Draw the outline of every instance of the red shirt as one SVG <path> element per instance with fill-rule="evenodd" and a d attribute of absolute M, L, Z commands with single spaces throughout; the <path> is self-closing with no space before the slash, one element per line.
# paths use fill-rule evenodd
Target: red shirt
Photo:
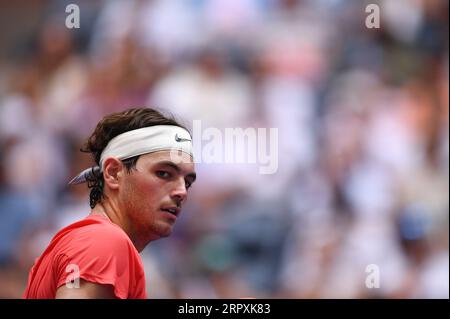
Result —
<path fill-rule="evenodd" d="M 119 226 L 111 222 L 108 218 L 98 215 L 89 215 L 89 216 L 62 229 L 56 234 L 42 255 L 36 261 L 29 274 L 28 283 L 23 298 L 38 299 L 55 298 L 57 288 L 67 283 L 73 284 L 77 282 L 73 280 L 78 273 L 80 278 L 95 283 L 112 285 L 117 298 L 125 299 L 146 298 L 145 276 L 140 255 L 127 235 Z"/>

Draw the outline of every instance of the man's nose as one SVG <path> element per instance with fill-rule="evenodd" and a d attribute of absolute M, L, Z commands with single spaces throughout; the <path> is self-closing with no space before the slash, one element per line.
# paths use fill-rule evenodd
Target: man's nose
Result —
<path fill-rule="evenodd" d="M 177 183 L 177 187 L 173 190 L 172 195 L 172 196 L 176 201 L 178 206 L 179 206 L 186 200 L 187 196 L 187 190 L 184 179 L 183 179 Z"/>

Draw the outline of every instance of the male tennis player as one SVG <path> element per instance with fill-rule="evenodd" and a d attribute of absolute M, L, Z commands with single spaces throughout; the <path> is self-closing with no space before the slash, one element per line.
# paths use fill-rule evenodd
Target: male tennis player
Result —
<path fill-rule="evenodd" d="M 135 108 L 126 111 L 109 115 L 101 120 L 87 142 L 83 150 L 92 154 L 98 166 L 83 171 L 69 183 L 74 184 L 87 182 L 90 189 L 90 205 L 92 209 L 87 217 L 64 228 L 57 233 L 41 256 L 37 259 L 30 272 L 27 286 L 23 298 L 146 298 L 145 279 L 142 262 L 139 254 L 149 242 L 170 235 L 175 222 L 187 197 L 187 191 L 196 178 L 192 154 L 192 139 L 190 133 L 173 119 L 165 117 L 157 111 L 149 108 Z"/>

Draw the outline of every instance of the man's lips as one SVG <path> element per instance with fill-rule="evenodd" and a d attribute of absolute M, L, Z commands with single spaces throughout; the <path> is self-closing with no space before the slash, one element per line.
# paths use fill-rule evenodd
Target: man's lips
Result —
<path fill-rule="evenodd" d="M 170 207 L 165 207 L 161 208 L 161 210 L 169 213 L 175 216 L 178 216 L 181 210 L 181 209 L 175 206 L 168 206 Z"/>

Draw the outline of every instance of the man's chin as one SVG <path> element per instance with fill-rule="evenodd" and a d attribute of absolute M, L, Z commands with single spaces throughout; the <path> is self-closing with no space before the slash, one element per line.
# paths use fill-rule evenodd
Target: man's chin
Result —
<path fill-rule="evenodd" d="M 159 239 L 165 238 L 170 236 L 172 234 L 172 230 L 167 230 L 169 231 L 163 232 L 161 233 L 159 237 Z"/>
<path fill-rule="evenodd" d="M 173 226 L 171 224 L 170 226 L 165 224 L 166 225 L 161 225 L 161 227 L 159 227 L 158 231 L 155 232 L 158 237 L 157 239 L 165 238 L 170 236 L 172 234 L 173 230 Z"/>
<path fill-rule="evenodd" d="M 158 229 L 158 231 L 152 230 L 153 231 L 146 233 L 151 235 L 147 235 L 146 242 L 148 243 L 164 238 L 169 237 L 172 233 L 172 229 Z"/>

